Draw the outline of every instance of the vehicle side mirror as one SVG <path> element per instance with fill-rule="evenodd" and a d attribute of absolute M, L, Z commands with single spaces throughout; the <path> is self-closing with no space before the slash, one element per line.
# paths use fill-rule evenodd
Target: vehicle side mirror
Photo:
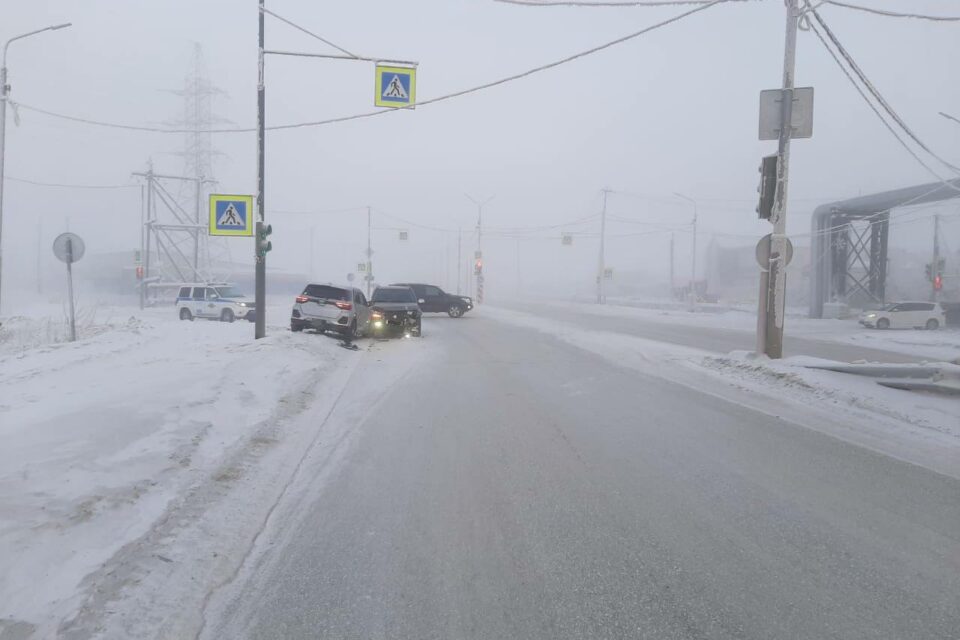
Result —
<path fill-rule="evenodd" d="M 220 299 L 219 298 L 220 296 L 216 294 L 212 294 L 208 297 L 212 300 Z"/>
<path fill-rule="evenodd" d="M 425 299 L 421 298 L 419 300 L 418 298 L 418 303 L 421 304 L 425 303 Z"/>

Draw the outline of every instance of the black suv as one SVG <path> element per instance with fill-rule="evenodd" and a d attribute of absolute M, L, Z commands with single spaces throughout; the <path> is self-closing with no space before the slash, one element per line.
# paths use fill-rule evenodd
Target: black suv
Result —
<path fill-rule="evenodd" d="M 449 317 L 458 318 L 473 308 L 473 303 L 471 298 L 446 293 L 438 287 L 432 285 L 411 283 L 401 283 L 390 286 L 405 286 L 411 288 L 416 294 L 421 311 L 427 313 L 448 313 Z"/>

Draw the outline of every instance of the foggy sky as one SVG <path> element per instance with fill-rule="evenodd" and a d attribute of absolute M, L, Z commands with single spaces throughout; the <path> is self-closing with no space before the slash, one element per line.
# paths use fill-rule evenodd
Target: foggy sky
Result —
<path fill-rule="evenodd" d="M 667 225 L 686 225 L 692 207 L 671 194 L 681 192 L 699 200 L 702 249 L 715 231 L 748 245 L 770 228 L 755 218 L 757 165 L 777 144 L 757 141 L 758 92 L 780 86 L 785 19 L 781 1 L 721 5 L 627 43 L 525 79 L 439 104 L 331 126 L 267 133 L 267 216 L 276 228 L 270 266 L 300 272 L 308 270 L 310 228 L 315 236 L 315 279 L 339 281 L 362 260 L 366 236 L 365 206 L 430 227 L 464 230 L 464 260 L 473 252 L 476 208 L 463 194 L 495 197 L 485 210 L 485 254 L 490 294 L 567 279 L 588 288 L 596 268 L 596 238 L 584 236 L 561 248 L 559 229 L 518 241 L 502 228 L 557 224 L 599 212 L 603 187 L 637 195 L 609 195 L 610 215 Z M 190 68 L 193 42 L 201 42 L 210 77 L 226 94 L 214 100 L 214 111 L 237 126 L 255 125 L 257 12 L 255 0 L 1 0 L 0 40 L 53 23 L 72 21 L 75 26 L 12 44 L 8 61 L 13 101 L 94 120 L 157 125 L 181 117 L 182 102 L 167 90 L 180 88 Z M 363 56 L 419 60 L 417 95 L 421 100 L 503 77 L 624 35 L 684 9 L 525 8 L 481 0 L 307 2 L 303 0 L 268 0 L 268 8 Z M 824 201 L 933 180 L 888 134 L 811 33 L 799 33 L 796 85 L 816 87 L 814 138 L 793 143 L 788 231 L 804 235 L 812 208 Z M 960 57 L 960 26 L 881 18 L 824 5 L 820 12 L 877 86 L 919 135 L 950 161 L 960 162 L 960 126 L 937 115 L 940 110 L 960 115 L 956 62 Z M 19 127 L 8 113 L 6 172 L 9 177 L 67 184 L 136 185 L 130 173 L 144 170 L 151 158 L 157 171 L 182 172 L 182 135 L 122 131 L 72 123 L 21 110 Z M 131 250 L 139 246 L 140 189 L 50 189 L 11 181 L 6 184 L 4 227 L 4 283 L 12 289 L 34 276 L 39 232 L 42 259 L 53 261 L 48 244 L 67 227 L 85 237 L 90 252 Z M 321 119 L 372 110 L 374 69 L 371 63 L 271 57 L 267 62 L 268 125 Z M 378 280 L 433 280 L 455 290 L 456 235 L 413 226 L 376 214 L 374 237 Z M 669 233 L 616 238 L 652 228 L 610 221 L 607 264 L 618 269 L 665 274 Z M 222 192 L 255 193 L 255 136 L 246 133 L 215 135 L 215 174 Z M 324 45 L 268 17 L 267 48 L 330 52 Z M 877 6 L 946 14 L 958 12 L 953 1 L 918 0 L 910 3 L 870 2 Z M 892 232 L 924 248 L 931 227 L 927 219 Z M 684 229 L 676 233 L 678 273 L 688 269 L 690 234 Z M 252 240 L 230 240 L 233 258 L 252 263 Z M 326 211 L 346 208 L 353 211 L 312 215 L 280 214 L 273 211 Z M 945 227 L 960 246 L 956 217 Z M 395 227 L 409 228 L 410 241 L 399 242 Z M 593 221 L 573 229 L 595 234 L 599 226 Z"/>

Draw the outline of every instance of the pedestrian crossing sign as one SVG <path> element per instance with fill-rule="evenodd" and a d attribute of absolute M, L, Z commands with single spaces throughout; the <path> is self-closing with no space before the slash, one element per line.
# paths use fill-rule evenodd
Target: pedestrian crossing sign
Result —
<path fill-rule="evenodd" d="M 254 225 L 253 202 L 253 196 L 238 195 L 211 194 L 209 198 L 209 236 L 253 236 Z"/>
<path fill-rule="evenodd" d="M 416 80 L 416 68 L 404 66 L 390 66 L 378 64 L 376 68 L 376 78 L 375 105 L 381 107 L 401 108 L 415 106 Z"/>

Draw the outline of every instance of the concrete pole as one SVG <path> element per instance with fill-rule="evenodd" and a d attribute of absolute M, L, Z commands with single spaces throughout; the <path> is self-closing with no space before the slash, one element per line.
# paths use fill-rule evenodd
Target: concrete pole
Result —
<path fill-rule="evenodd" d="M 602 200 L 601 223 L 598 263 L 598 268 L 596 286 L 596 304 L 603 304 L 604 292 L 605 252 L 605 235 L 606 225 L 607 197 L 610 189 L 602 189 Z"/>
<path fill-rule="evenodd" d="M 461 274 L 462 270 L 462 229 L 458 227 L 458 240 L 457 263 L 457 296 L 461 295 L 461 286 L 462 278 Z"/>
<path fill-rule="evenodd" d="M 365 277 L 366 281 L 366 291 L 368 300 L 371 294 L 371 287 L 373 275 L 372 266 L 372 210 L 369 205 L 367 208 L 367 258 L 366 273 Z"/>
<path fill-rule="evenodd" d="M 255 326 L 255 339 L 265 338 L 266 274 L 266 255 L 260 255 L 260 234 L 265 218 L 265 76 L 264 59 L 265 37 L 265 0 L 259 0 L 258 23 L 258 73 L 257 104 L 258 109 L 257 122 L 257 190 L 256 207 L 258 216 L 255 231 Z"/>
<path fill-rule="evenodd" d="M 785 306 L 786 256 L 787 252 L 786 223 L 790 145 L 792 133 L 792 119 L 796 48 L 799 13 L 798 0 L 785 0 L 786 10 L 786 25 L 782 93 L 781 128 L 778 143 L 778 164 L 777 185 L 771 219 L 773 226 L 770 251 L 769 280 L 766 310 L 766 330 L 764 352 L 769 358 L 780 359 L 783 354 L 783 337 Z"/>

